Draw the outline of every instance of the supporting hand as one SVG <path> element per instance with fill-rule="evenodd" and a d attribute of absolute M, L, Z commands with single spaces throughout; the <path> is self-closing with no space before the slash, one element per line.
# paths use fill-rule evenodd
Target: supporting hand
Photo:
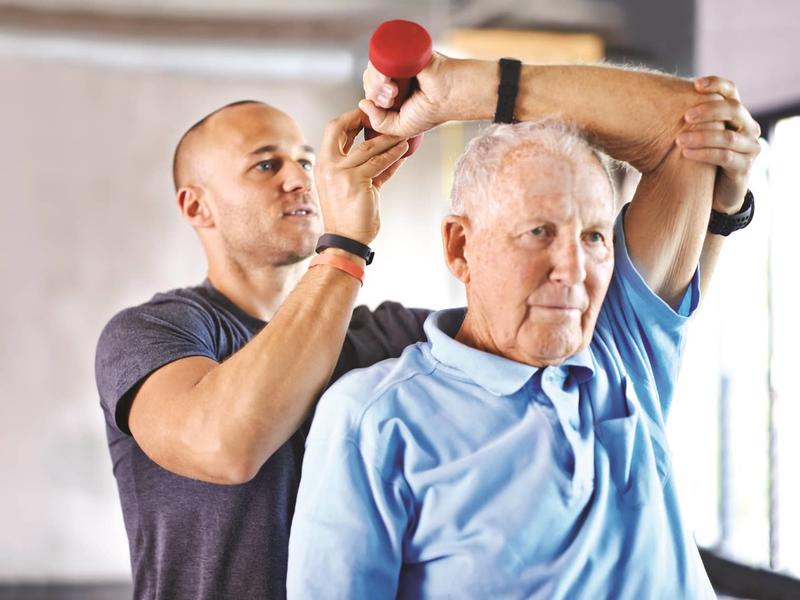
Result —
<path fill-rule="evenodd" d="M 695 88 L 699 93 L 718 94 L 721 98 L 700 104 L 687 111 L 684 118 L 691 128 L 678 136 L 677 141 L 683 156 L 689 159 L 718 166 L 712 208 L 717 211 L 732 214 L 740 209 L 744 199 L 752 166 L 760 151 L 758 140 L 761 132 L 760 127 L 741 102 L 738 91 L 733 83 L 727 79 L 711 76 L 695 80 Z"/>
<path fill-rule="evenodd" d="M 376 237 L 380 226 L 379 189 L 399 168 L 403 162 L 401 158 L 409 147 L 405 139 L 384 135 L 365 142 L 354 148 L 353 143 L 356 136 L 367 123 L 366 115 L 357 108 L 330 121 L 325 131 L 318 161 L 315 167 L 315 178 L 326 231 L 347 237 L 368 244 Z"/>

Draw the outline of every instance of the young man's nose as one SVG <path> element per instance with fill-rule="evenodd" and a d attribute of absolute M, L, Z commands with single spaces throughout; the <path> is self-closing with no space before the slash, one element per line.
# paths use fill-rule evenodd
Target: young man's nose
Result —
<path fill-rule="evenodd" d="M 282 188 L 284 192 L 311 191 L 312 175 L 311 171 L 306 170 L 303 165 L 294 161 L 287 161 L 284 165 L 282 170 L 284 171 L 283 176 Z"/>

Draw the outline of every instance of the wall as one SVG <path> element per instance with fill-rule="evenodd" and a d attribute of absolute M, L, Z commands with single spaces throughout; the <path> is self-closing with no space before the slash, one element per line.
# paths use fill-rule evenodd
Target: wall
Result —
<path fill-rule="evenodd" d="M 299 120 L 309 140 L 317 146 L 327 119 L 354 106 L 359 87 L 351 80 L 320 87 L 297 81 L 241 80 L 132 70 L 124 71 L 0 55 L 0 85 L 3 100 L 0 115 L 0 179 L 3 191 L 0 207 L 0 276 L 3 283 L 0 317 L 0 477 L 4 490 L 0 497 L 0 579 L 72 579 L 128 577 L 127 547 L 93 376 L 94 347 L 100 329 L 116 310 L 146 300 L 156 291 L 197 282 L 204 277 L 204 259 L 192 230 L 182 221 L 172 198 L 170 167 L 172 149 L 182 131 L 206 112 L 236 98 L 261 98 L 287 110 Z M 437 225 L 444 208 L 438 164 L 456 129 L 443 136 L 429 134 L 413 165 L 387 186 L 384 196 L 384 226 L 361 298 L 372 305 L 387 296 L 413 305 L 442 306 L 458 301 L 457 288 L 441 264 Z"/>

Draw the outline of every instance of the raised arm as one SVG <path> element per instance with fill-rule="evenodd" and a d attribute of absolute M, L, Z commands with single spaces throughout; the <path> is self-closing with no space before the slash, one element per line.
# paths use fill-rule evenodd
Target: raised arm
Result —
<path fill-rule="evenodd" d="M 707 99 L 694 89 L 691 81 L 667 75 L 605 66 L 545 66 L 523 65 L 515 113 L 517 120 L 531 120 L 554 117 L 570 121 L 591 135 L 596 143 L 615 158 L 628 162 L 642 172 L 652 171 L 663 161 L 684 124 L 683 115 L 691 107 Z M 386 110 L 392 103 L 398 88 L 369 64 L 364 74 L 365 99 L 359 105 L 370 117 L 371 126 L 378 131 L 395 135 L 410 136 L 450 120 L 492 120 L 496 106 L 499 77 L 498 64 L 493 61 L 452 59 L 435 53 L 431 62 L 417 77 L 420 86 L 397 113 Z"/>
<path fill-rule="evenodd" d="M 703 289 L 708 284 L 722 244 L 722 237 L 705 233 L 713 200 L 716 211 L 732 213 L 741 207 L 750 167 L 757 152 L 758 127 L 739 101 L 734 85 L 725 79 L 711 78 L 694 82 L 662 74 L 602 66 L 522 66 L 520 88 L 514 111 L 517 119 L 561 118 L 576 124 L 614 158 L 628 162 L 643 173 L 643 179 L 625 222 L 631 257 L 649 286 L 671 305 L 680 298 L 700 260 Z M 492 61 L 458 60 L 435 54 L 430 64 L 418 75 L 419 89 L 395 112 L 386 110 L 393 102 L 397 87 L 369 64 L 363 76 L 366 99 L 360 103 L 375 130 L 398 135 L 412 135 L 452 119 L 491 120 L 496 106 L 499 76 L 497 63 Z M 714 186 L 713 166 L 721 167 Z"/>
<path fill-rule="evenodd" d="M 160 466 L 183 476 L 218 483 L 237 484 L 251 479 L 269 457 L 297 431 L 309 413 L 336 365 L 360 285 L 355 278 L 335 268 L 319 267 L 307 272 L 266 327 L 238 352 L 221 364 L 203 356 L 180 359 L 157 370 L 144 381 L 133 399 L 128 420 L 131 433 L 146 454 Z M 378 189 L 399 166 L 408 143 L 388 136 L 367 142 L 351 150 L 354 139 L 362 125 L 363 116 L 357 109 L 331 122 L 326 131 L 315 173 L 326 230 L 369 244 L 379 229 Z M 347 254 L 343 250 L 329 249 L 324 252 Z M 348 254 L 351 261 L 364 260 Z"/>
<path fill-rule="evenodd" d="M 695 131 L 687 131 L 678 136 L 677 142 L 686 158 L 716 166 L 717 170 L 712 209 L 722 214 L 736 214 L 742 207 L 751 170 L 760 150 L 758 139 L 761 133 L 760 127 L 741 102 L 738 92 L 733 82 L 719 77 L 702 77 L 694 82 L 698 91 L 708 94 L 715 94 L 723 98 L 710 100 L 690 109 L 685 116 L 685 121 L 694 125 Z M 705 293 L 711 280 L 725 237 L 708 232 L 706 236 L 700 259 L 701 292 Z"/>

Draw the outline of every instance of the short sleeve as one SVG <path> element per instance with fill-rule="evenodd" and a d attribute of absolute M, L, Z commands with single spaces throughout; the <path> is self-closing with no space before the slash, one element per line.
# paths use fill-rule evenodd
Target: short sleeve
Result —
<path fill-rule="evenodd" d="M 411 506 L 410 493 L 402 480 L 389 481 L 372 457 L 375 451 L 365 447 L 354 428 L 358 420 L 353 400 L 342 389 L 354 390 L 352 374 L 348 386 L 335 385 L 322 398 L 307 442 L 300 485 L 290 534 L 287 585 L 288 599 L 308 599 L 390 600 L 396 597 L 402 563 L 404 535 L 410 518 Z M 356 386 L 368 394 L 371 386 Z"/>
<path fill-rule="evenodd" d="M 672 399 L 689 319 L 699 305 L 699 268 L 694 274 L 676 312 L 650 289 L 634 265 L 628 253 L 623 224 L 624 210 L 615 223 L 615 268 L 607 294 L 597 322 L 598 335 L 611 337 L 626 371 L 644 397 L 657 397 L 658 405 L 643 406 L 653 420 L 662 425 L 666 418 Z"/>
<path fill-rule="evenodd" d="M 383 302 L 373 312 L 364 306 L 359 306 L 354 310 L 338 363 L 331 379 L 331 384 L 351 369 L 367 367 L 386 359 L 398 357 L 407 346 L 425 340 L 424 323 L 431 311 L 426 309 L 408 308 L 396 302 Z"/>
<path fill-rule="evenodd" d="M 156 301 L 124 310 L 113 317 L 103 330 L 98 341 L 95 360 L 95 373 L 97 386 L 103 408 L 111 417 L 110 421 L 123 433 L 130 434 L 127 418 L 131 394 L 146 377 L 159 368 L 173 361 L 190 356 L 203 356 L 216 360 L 214 349 L 214 327 L 212 318 L 196 304 L 187 299 L 171 298 L 163 301 Z"/>

